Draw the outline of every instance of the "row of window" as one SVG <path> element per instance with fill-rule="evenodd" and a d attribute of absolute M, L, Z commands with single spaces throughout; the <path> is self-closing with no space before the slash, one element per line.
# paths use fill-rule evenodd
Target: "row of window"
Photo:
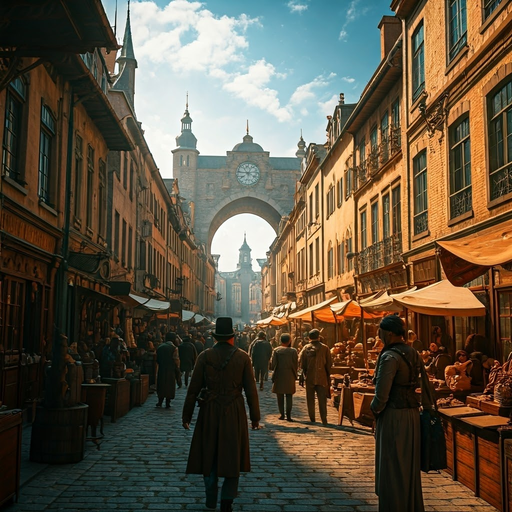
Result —
<path fill-rule="evenodd" d="M 488 181 L 489 193 L 488 197 L 491 202 L 504 197 L 512 193 L 512 78 L 508 79 L 487 96 L 488 154 L 489 181 Z M 449 127 L 449 177 L 448 181 L 449 191 L 449 218 L 454 219 L 472 211 L 472 179 L 471 166 L 470 121 L 469 114 L 465 114 Z M 428 231 L 428 204 L 427 151 L 423 150 L 413 158 L 413 214 L 414 236 Z"/>
<path fill-rule="evenodd" d="M 447 0 L 446 14 L 447 24 L 447 62 L 450 63 L 467 45 L 467 0 Z M 412 52 L 412 98 L 414 102 L 425 89 L 425 32 L 423 20 L 421 20 L 413 33 L 411 42 Z M 507 0 L 482 0 L 482 7 L 483 21 L 487 20 L 500 4 Z"/>

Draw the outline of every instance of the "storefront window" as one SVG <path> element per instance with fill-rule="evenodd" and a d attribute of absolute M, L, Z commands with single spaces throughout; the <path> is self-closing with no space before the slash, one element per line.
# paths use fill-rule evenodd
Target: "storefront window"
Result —
<path fill-rule="evenodd" d="M 501 292 L 499 298 L 500 322 L 500 338 L 503 354 L 503 360 L 506 361 L 509 355 L 512 350 L 511 333 L 512 314 L 511 310 L 512 296 L 512 292 Z"/>

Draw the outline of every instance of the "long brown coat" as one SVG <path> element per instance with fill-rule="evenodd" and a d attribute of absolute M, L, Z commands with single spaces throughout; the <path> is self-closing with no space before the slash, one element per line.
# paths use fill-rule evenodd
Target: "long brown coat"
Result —
<path fill-rule="evenodd" d="M 296 391 L 296 385 L 298 365 L 298 354 L 296 349 L 291 347 L 281 346 L 275 349 L 272 356 L 271 365 L 273 372 L 272 380 L 273 380 L 272 392 L 278 394 L 294 394 Z"/>
<path fill-rule="evenodd" d="M 170 341 L 161 344 L 158 348 L 156 354 L 156 358 L 158 366 L 157 381 L 157 392 L 159 399 L 167 398 L 168 399 L 175 399 L 176 381 L 176 373 L 180 366 L 180 362 L 177 347 Z"/>
<path fill-rule="evenodd" d="M 190 449 L 186 473 L 208 476 L 211 472 L 215 459 L 217 460 L 217 475 L 223 477 L 238 477 L 240 472 L 250 472 L 249 438 L 247 417 L 242 392 L 244 390 L 249 410 L 251 421 L 260 421 L 259 400 L 250 358 L 243 350 L 237 349 L 223 370 L 218 370 L 234 348 L 226 342 L 218 342 L 213 348 L 205 350 L 198 356 L 185 401 L 182 417 L 183 423 L 191 423 L 197 395 L 204 386 L 209 389 L 209 397 L 199 411 Z"/>

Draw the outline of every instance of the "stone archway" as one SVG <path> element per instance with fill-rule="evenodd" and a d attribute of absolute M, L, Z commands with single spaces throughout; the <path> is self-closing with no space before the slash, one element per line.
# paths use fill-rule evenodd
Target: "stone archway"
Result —
<path fill-rule="evenodd" d="M 211 245 L 216 232 L 224 222 L 237 215 L 247 213 L 255 215 L 267 221 L 277 234 L 282 216 L 277 209 L 266 201 L 253 197 L 241 197 L 221 206 L 213 218 L 208 229 L 207 248 L 209 253 L 211 253 Z"/>

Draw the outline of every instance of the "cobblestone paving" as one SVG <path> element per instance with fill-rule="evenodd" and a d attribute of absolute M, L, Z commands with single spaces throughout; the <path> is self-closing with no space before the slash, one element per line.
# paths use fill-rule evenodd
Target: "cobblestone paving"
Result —
<path fill-rule="evenodd" d="M 202 477 L 184 474 L 192 432 L 181 428 L 181 410 L 186 389 L 179 390 L 170 410 L 155 408 L 156 398 L 151 394 L 147 402 L 113 424 L 106 422 L 100 451 L 88 442 L 85 459 L 75 465 L 45 466 L 28 462 L 27 443 L 25 438 L 22 480 L 27 480 L 22 487 L 19 503 L 7 507 L 5 512 L 26 511 L 92 511 L 185 510 L 196 511 L 205 510 Z M 348 424 L 341 427 L 335 426 L 337 410 L 329 406 L 329 427 L 309 423 L 306 410 L 304 389 L 300 388 L 294 399 L 294 423 L 278 420 L 277 407 L 268 382 L 261 393 L 262 430 L 250 431 L 252 472 L 241 476 L 239 497 L 235 502 L 235 511 L 258 512 L 312 512 L 377 511 L 377 499 L 374 493 L 374 438 L 368 428 Z M 488 512 L 496 510 L 446 474 L 422 475 L 426 510 L 444 512 Z M 24 429 L 27 438 L 31 429 Z"/>

